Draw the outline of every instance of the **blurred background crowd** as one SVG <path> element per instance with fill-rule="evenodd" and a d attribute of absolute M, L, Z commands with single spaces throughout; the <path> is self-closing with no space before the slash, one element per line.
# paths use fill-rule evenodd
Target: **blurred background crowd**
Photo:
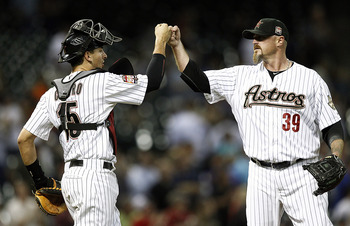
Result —
<path fill-rule="evenodd" d="M 104 25 L 114 34 L 123 38 L 122 42 L 109 46 L 105 50 L 108 56 L 105 65 L 110 65 L 119 57 L 126 57 L 132 62 L 135 72 L 144 74 L 153 51 L 154 27 L 163 22 L 180 27 L 183 41 L 191 57 L 204 69 L 217 69 L 242 64 L 251 64 L 252 47 L 251 42 L 241 38 L 242 29 L 253 28 L 261 17 L 275 17 L 285 22 L 291 34 L 286 55 L 292 60 L 314 69 L 325 79 L 332 93 L 334 102 L 341 116 L 345 131 L 346 146 L 343 160 L 349 167 L 350 91 L 350 64 L 348 35 L 350 31 L 349 5 L 344 1 L 313 1 L 295 0 L 286 2 L 277 0 L 265 1 L 250 0 L 240 1 L 198 1 L 120 0 L 116 1 L 20 0 L 1 0 L 0 5 L 1 10 L 0 55 L 0 225 L 27 226 L 68 226 L 73 224 L 68 213 L 55 217 L 45 216 L 38 208 L 31 193 L 31 180 L 20 158 L 16 139 L 25 122 L 29 117 L 41 95 L 50 87 L 51 79 L 64 76 L 70 72 L 69 64 L 57 64 L 60 46 L 71 24 L 80 19 L 89 18 Z M 226 102 L 209 105 L 201 94 L 192 92 L 180 78 L 170 48 L 168 48 L 165 77 L 160 90 L 148 94 L 141 106 L 117 105 L 115 109 L 118 140 L 117 170 L 120 192 L 118 203 L 123 226 L 237 226 L 246 225 L 245 212 L 245 198 L 248 160 L 243 151 L 235 120 Z M 48 143 L 37 139 L 37 147 L 39 158 L 46 175 L 60 179 L 63 171 L 62 151 L 57 138 L 57 131 L 53 130 Z M 329 214 L 337 226 L 350 225 L 350 177 L 348 173 L 340 185 L 329 194 Z M 322 142 L 321 155 L 329 154 L 329 148 Z M 282 226 L 292 225 L 285 215 L 282 219 Z"/>

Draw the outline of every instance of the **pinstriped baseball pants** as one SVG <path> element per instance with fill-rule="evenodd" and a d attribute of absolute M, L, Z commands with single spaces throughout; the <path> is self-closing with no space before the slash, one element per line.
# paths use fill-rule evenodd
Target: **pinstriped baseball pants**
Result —
<path fill-rule="evenodd" d="M 328 216 L 328 193 L 315 197 L 312 192 L 317 189 L 317 182 L 307 170 L 303 170 L 302 166 L 311 160 L 306 160 L 295 164 L 283 170 L 278 170 L 270 168 L 266 168 L 259 166 L 251 161 L 249 163 L 249 172 L 247 194 L 246 200 L 247 210 L 246 209 L 248 226 L 279 226 L 283 212 L 284 210 L 294 225 L 301 226 L 328 226 L 332 224 Z"/>
<path fill-rule="evenodd" d="M 92 160 L 84 160 L 84 166 L 69 167 L 69 162 L 65 164 L 65 171 L 63 175 L 61 183 L 62 185 L 62 192 L 69 211 L 74 221 L 74 226 L 121 226 L 119 212 L 116 206 L 117 198 L 119 193 L 119 189 L 116 176 L 114 172 L 108 169 L 103 169 L 103 161 L 99 160 Z"/>

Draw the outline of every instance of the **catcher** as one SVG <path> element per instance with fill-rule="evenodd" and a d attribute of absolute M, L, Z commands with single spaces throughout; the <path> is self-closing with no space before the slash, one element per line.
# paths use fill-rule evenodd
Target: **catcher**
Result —
<path fill-rule="evenodd" d="M 74 221 L 74 226 L 80 226 L 111 225 L 116 226 L 121 225 L 117 203 L 119 188 L 115 172 L 116 154 L 116 133 L 113 119 L 114 115 L 113 110 L 117 103 L 139 105 L 143 102 L 146 93 L 159 89 L 164 74 L 165 62 L 165 48 L 171 34 L 170 28 L 165 23 L 157 25 L 154 30 L 155 40 L 153 54 L 145 74 L 134 75 L 132 66 L 129 61 L 123 58 L 115 62 L 107 71 L 103 69 L 107 55 L 102 47 L 122 40 L 115 36 L 105 27 L 100 23 L 95 23 L 89 19 L 81 19 L 72 25 L 62 45 L 59 55 L 59 62 L 69 62 L 72 67 L 71 73 L 63 78 L 53 80 L 53 86 L 40 99 L 34 111 L 19 135 L 18 144 L 22 159 L 34 182 L 36 190 L 35 195 L 40 208 L 50 215 L 58 215 L 67 208 Z M 47 141 L 52 127 L 59 128 L 59 140 L 64 152 L 64 171 L 61 182 L 45 176 L 37 158 L 36 148 L 34 142 L 37 137 Z"/>

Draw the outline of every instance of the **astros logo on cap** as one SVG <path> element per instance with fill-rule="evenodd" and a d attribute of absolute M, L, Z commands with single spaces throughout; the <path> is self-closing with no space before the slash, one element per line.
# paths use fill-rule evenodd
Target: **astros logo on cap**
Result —
<path fill-rule="evenodd" d="M 278 35 L 282 35 L 282 28 L 278 26 L 276 26 L 275 29 L 275 34 Z"/>
<path fill-rule="evenodd" d="M 261 20 L 256 24 L 255 28 L 259 28 L 260 26 L 263 22 Z"/>

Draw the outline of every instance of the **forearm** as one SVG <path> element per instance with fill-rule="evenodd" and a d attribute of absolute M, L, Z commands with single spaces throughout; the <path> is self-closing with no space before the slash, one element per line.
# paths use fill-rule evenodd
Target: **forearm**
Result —
<path fill-rule="evenodd" d="M 176 63 L 177 66 L 179 71 L 182 72 L 184 71 L 189 61 L 189 57 L 181 41 L 177 46 L 173 47 L 172 46 L 172 51 L 174 55 Z"/>
<path fill-rule="evenodd" d="M 36 137 L 33 135 L 28 131 L 24 129 L 23 129 L 20 134 L 18 138 L 18 145 L 22 160 L 25 166 L 26 165 L 27 166 L 31 164 L 37 159 L 37 155 L 35 146 L 34 141 Z"/>
<path fill-rule="evenodd" d="M 160 38 L 158 38 L 156 37 L 154 49 L 153 54 L 160 54 L 164 56 L 166 56 L 166 41 L 165 41 Z"/>
<path fill-rule="evenodd" d="M 334 140 L 331 144 L 331 152 L 341 158 L 344 146 L 344 142 L 343 139 L 338 139 Z"/>
<path fill-rule="evenodd" d="M 19 136 L 17 141 L 20 152 L 22 159 L 22 160 L 28 171 L 34 182 L 36 189 L 46 186 L 52 183 L 45 175 L 41 167 L 37 158 L 37 154 L 34 142 L 36 136 L 31 133 L 25 129 L 22 129 Z"/>
<path fill-rule="evenodd" d="M 341 157 L 344 146 L 344 137 L 343 128 L 341 122 L 342 121 L 339 121 L 335 123 L 322 130 L 322 136 L 327 145 L 330 147 L 332 153 L 338 156 L 339 157 Z"/>
<path fill-rule="evenodd" d="M 153 54 L 152 58 L 148 66 L 146 73 L 148 77 L 148 84 L 146 92 L 148 93 L 149 92 L 159 89 L 161 83 L 164 75 L 165 67 L 165 59 L 164 55 L 158 54 Z"/>

